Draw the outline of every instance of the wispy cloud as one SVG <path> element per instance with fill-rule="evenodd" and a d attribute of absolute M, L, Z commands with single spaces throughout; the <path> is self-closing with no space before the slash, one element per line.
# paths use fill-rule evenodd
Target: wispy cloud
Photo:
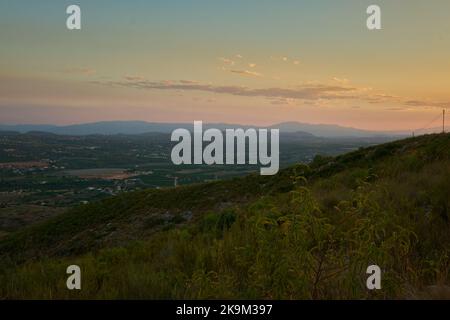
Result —
<path fill-rule="evenodd" d="M 236 86 L 227 88 L 219 86 L 204 86 L 200 84 L 195 88 L 191 88 L 186 90 L 197 90 L 245 96 L 258 96 L 272 98 L 271 104 L 287 104 L 286 99 L 319 100 L 331 100 L 358 99 L 373 105 L 382 104 L 396 104 L 385 110 L 403 110 L 415 108 L 448 108 L 450 102 L 435 101 L 418 99 L 386 93 L 381 93 L 369 87 L 358 87 L 351 85 L 350 80 L 345 77 L 334 76 L 325 84 L 318 82 L 310 82 L 296 88 L 280 88 L 254 89 Z M 235 54 L 234 60 L 226 58 L 219 58 L 227 67 L 222 65 L 221 70 L 248 77 L 264 77 L 264 74 L 256 71 L 256 63 L 251 62 L 237 61 L 244 58 L 241 54 Z M 284 55 L 270 56 L 270 60 L 281 62 L 281 65 L 300 65 L 300 60 Z M 267 78 L 274 80 L 280 80 L 280 76 L 266 74 Z M 246 66 L 252 70 L 245 69 Z"/>
<path fill-rule="evenodd" d="M 261 77 L 264 76 L 260 73 L 252 71 L 246 70 L 229 70 L 230 72 L 246 76 L 257 77 Z"/>
<path fill-rule="evenodd" d="M 434 101 L 416 100 L 409 100 L 405 102 L 405 105 L 413 107 L 433 107 L 446 108 L 450 107 L 450 102 L 442 102 Z"/>
<path fill-rule="evenodd" d="M 81 67 L 73 67 L 63 70 L 64 73 L 73 74 L 84 75 L 88 76 L 96 74 L 96 70 L 91 68 Z"/>
<path fill-rule="evenodd" d="M 345 78 L 333 77 L 332 80 L 339 83 L 344 84 L 350 83 L 349 82 L 349 80 Z"/>
<path fill-rule="evenodd" d="M 301 100 L 308 104 L 321 105 L 329 103 L 334 100 L 345 101 L 345 100 L 360 101 L 372 104 L 382 104 L 390 108 L 384 110 L 400 110 L 423 107 L 424 108 L 445 107 L 450 105 L 450 103 L 412 99 L 384 93 L 377 92 L 369 87 L 359 87 L 354 85 L 350 85 L 348 79 L 333 78 L 333 82 L 325 83 L 321 83 L 317 81 L 308 82 L 294 87 L 279 87 L 253 88 L 245 86 L 231 85 L 218 85 L 203 83 L 192 80 L 172 80 L 154 81 L 146 80 L 136 76 L 126 76 L 120 81 L 90 81 L 93 83 L 110 86 L 119 86 L 147 90 L 171 90 L 179 92 L 195 91 L 246 97 L 260 97 L 267 98 L 272 104 L 285 105 L 294 105 L 296 100 Z M 256 77 L 263 76 L 259 73 L 247 70 L 228 70 L 226 71 L 245 76 Z"/>
<path fill-rule="evenodd" d="M 297 99 L 287 98 L 274 98 L 276 99 L 271 99 L 271 101 L 270 103 L 274 105 L 294 105 L 296 100 Z"/>
<path fill-rule="evenodd" d="M 251 88 L 243 86 L 222 86 L 192 82 L 187 83 L 186 80 L 182 81 L 156 81 L 138 80 L 134 81 L 126 80 L 128 81 L 102 82 L 106 85 L 119 86 L 148 90 L 170 90 L 199 91 L 250 97 L 262 97 L 280 99 L 315 100 L 318 99 L 355 99 L 359 97 L 360 90 L 356 87 L 333 85 L 320 84 L 312 85 L 303 85 L 292 88 L 270 87 L 272 88 Z M 241 71 L 235 70 L 240 74 Z M 249 72 L 242 71 L 246 74 Z"/>
<path fill-rule="evenodd" d="M 299 59 L 291 58 L 287 56 L 270 56 L 270 60 L 277 61 L 279 61 L 287 63 L 291 63 L 295 65 L 300 65 L 300 61 Z"/>
<path fill-rule="evenodd" d="M 140 81 L 144 80 L 144 77 L 140 76 L 132 75 L 125 75 L 124 78 L 125 80 L 132 81 Z"/>
<path fill-rule="evenodd" d="M 180 80 L 178 81 L 182 84 L 199 84 L 200 82 L 192 80 Z"/>
<path fill-rule="evenodd" d="M 385 108 L 385 110 L 390 111 L 404 111 L 409 109 L 404 107 L 398 106 L 400 107 L 391 107 Z"/>
<path fill-rule="evenodd" d="M 220 61 L 225 64 L 231 66 L 235 65 L 235 61 L 227 58 L 222 57 L 218 59 L 220 60 Z"/>

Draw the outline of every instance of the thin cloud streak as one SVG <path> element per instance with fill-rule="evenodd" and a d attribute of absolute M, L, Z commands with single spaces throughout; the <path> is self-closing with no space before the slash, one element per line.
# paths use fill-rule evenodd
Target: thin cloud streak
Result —
<path fill-rule="evenodd" d="M 295 87 L 285 88 L 280 87 L 254 88 L 232 85 L 224 86 L 201 83 L 196 81 L 186 80 L 154 81 L 135 79 L 126 76 L 125 80 L 119 81 L 92 81 L 92 83 L 110 86 L 118 86 L 146 90 L 196 91 L 245 97 L 261 97 L 269 99 L 272 103 L 279 104 L 281 101 L 284 105 L 288 100 L 290 105 L 295 100 L 315 101 L 336 100 L 357 100 L 364 101 L 371 104 L 394 103 L 408 108 L 417 107 L 443 107 L 450 104 L 448 103 L 414 100 L 410 99 L 388 94 L 376 92 L 371 88 L 351 86 L 346 83 L 327 84 L 315 83 L 309 83 L 300 85 Z M 248 76 L 257 76 L 260 74 L 245 70 L 229 70 L 232 72 Z"/>
<path fill-rule="evenodd" d="M 246 70 L 230 70 L 231 73 L 234 73 L 246 76 L 258 77 L 262 77 L 263 75 L 260 73 L 252 71 Z"/>
<path fill-rule="evenodd" d="M 68 68 L 62 71 L 65 73 L 70 74 L 76 74 L 90 76 L 96 74 L 96 70 L 91 68 L 77 67 L 73 67 L 75 68 Z"/>
<path fill-rule="evenodd" d="M 252 97 L 258 97 L 305 100 L 328 99 L 353 99 L 360 98 L 359 93 L 359 89 L 355 87 L 322 84 L 298 86 L 294 88 L 282 88 L 278 87 L 264 88 L 251 88 L 243 86 L 218 86 L 210 84 L 205 84 L 183 81 L 160 81 L 134 80 L 127 79 L 127 81 L 94 82 L 106 85 L 127 87 L 132 88 L 150 90 L 171 90 L 198 91 L 239 96 Z"/>

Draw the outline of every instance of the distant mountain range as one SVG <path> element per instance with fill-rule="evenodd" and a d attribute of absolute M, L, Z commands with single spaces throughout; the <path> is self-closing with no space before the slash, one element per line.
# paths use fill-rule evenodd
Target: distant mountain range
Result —
<path fill-rule="evenodd" d="M 162 123 L 139 121 L 107 121 L 100 122 L 70 125 L 65 126 L 24 124 L 14 125 L 4 125 L 0 124 L 0 131 L 13 131 L 23 133 L 35 131 L 51 133 L 63 135 L 82 135 L 101 134 L 105 135 L 124 134 L 140 134 L 152 132 L 163 133 L 171 133 L 174 129 L 181 128 L 185 128 L 190 130 L 194 127 L 192 123 Z M 336 125 L 324 124 L 313 124 L 294 122 L 285 122 L 269 126 L 269 128 L 279 128 L 281 133 L 295 133 L 299 132 L 312 135 L 319 137 L 335 138 L 350 137 L 359 137 L 402 136 L 407 134 L 404 132 L 385 132 L 364 130 Z M 204 129 L 211 128 L 223 129 L 230 128 L 241 128 L 246 129 L 254 126 L 234 124 L 218 123 L 209 123 L 204 125 Z"/>

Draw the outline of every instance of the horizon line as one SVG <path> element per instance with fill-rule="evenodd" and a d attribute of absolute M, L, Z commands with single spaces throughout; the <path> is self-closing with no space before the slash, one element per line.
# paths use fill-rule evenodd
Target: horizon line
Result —
<path fill-rule="evenodd" d="M 249 127 L 252 126 L 257 128 L 268 127 L 274 127 L 278 125 L 287 124 L 289 123 L 296 124 L 322 126 L 336 126 L 345 129 L 351 129 L 365 131 L 375 133 L 400 133 L 404 134 L 407 132 L 430 130 L 438 130 L 442 128 L 438 126 L 436 127 L 424 128 L 420 130 L 406 129 L 382 130 L 375 130 L 342 125 L 334 123 L 317 123 L 293 121 L 288 121 L 278 122 L 268 125 L 260 125 L 244 123 L 216 122 L 203 121 L 204 124 L 213 125 L 213 124 L 230 125 L 236 126 L 236 125 Z M 182 125 L 191 124 L 195 121 L 201 121 L 199 120 L 192 120 L 192 122 L 185 121 L 179 122 L 170 122 L 138 120 L 106 120 L 87 122 L 81 122 L 69 124 L 40 123 L 0 123 L 1 126 L 50 126 L 62 128 L 66 127 L 82 125 L 89 125 L 103 123 L 140 122 L 140 123 L 169 125 L 172 124 L 178 124 Z M 445 128 L 449 127 L 447 124 Z"/>

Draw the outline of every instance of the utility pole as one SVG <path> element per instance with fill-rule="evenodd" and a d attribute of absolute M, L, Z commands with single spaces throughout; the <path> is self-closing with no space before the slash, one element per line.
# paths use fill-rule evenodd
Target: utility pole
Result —
<path fill-rule="evenodd" d="M 445 109 L 443 109 L 443 123 L 442 132 L 445 133 Z"/>

